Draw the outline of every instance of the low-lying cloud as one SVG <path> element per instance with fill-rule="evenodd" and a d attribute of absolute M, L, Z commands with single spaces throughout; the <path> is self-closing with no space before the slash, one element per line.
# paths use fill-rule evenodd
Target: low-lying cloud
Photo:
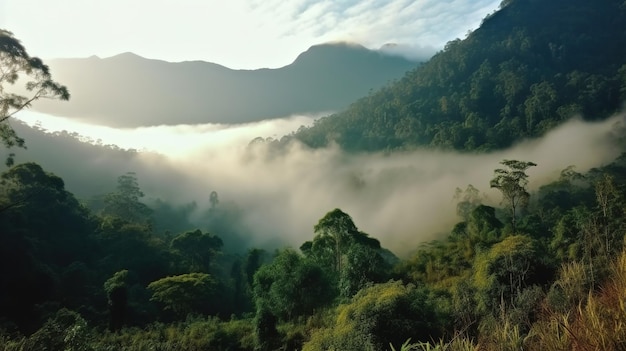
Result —
<path fill-rule="evenodd" d="M 589 123 L 575 118 L 539 139 L 526 141 L 506 150 L 483 154 L 426 150 L 392 153 L 349 154 L 334 146 L 322 149 L 310 149 L 297 143 L 278 151 L 269 143 L 248 143 L 253 136 L 278 137 L 286 133 L 281 128 L 295 130 L 298 124 L 310 123 L 312 118 L 302 116 L 238 127 L 192 126 L 160 127 L 158 136 L 163 157 L 141 152 L 136 157 L 133 169 L 120 169 L 119 174 L 136 170 L 142 188 L 148 197 L 163 199 L 179 205 L 195 201 L 198 205 L 197 214 L 209 208 L 209 192 L 216 190 L 221 200 L 235 203 L 242 211 L 241 224 L 250 229 L 249 246 L 265 246 L 270 243 L 296 247 L 313 237 L 313 227 L 322 216 L 334 208 L 339 208 L 351 215 L 360 229 L 379 239 L 384 246 L 402 256 L 415 249 L 420 242 L 434 239 L 450 230 L 459 219 L 455 212 L 454 192 L 457 187 L 465 188 L 470 183 L 486 194 L 491 204 L 498 204 L 501 196 L 489 187 L 489 182 L 502 159 L 516 159 L 536 162 L 539 166 L 529 169 L 530 187 L 534 189 L 559 176 L 561 170 L 573 164 L 579 172 L 609 163 L 619 155 L 621 148 L 616 147 L 616 134 L 622 129 L 623 117 L 615 117 L 600 123 Z M 134 142 L 139 142 L 155 131 L 145 128 L 118 132 L 133 135 Z M 181 144 L 177 150 L 169 143 Z M 66 185 L 72 191 L 72 183 Z"/>

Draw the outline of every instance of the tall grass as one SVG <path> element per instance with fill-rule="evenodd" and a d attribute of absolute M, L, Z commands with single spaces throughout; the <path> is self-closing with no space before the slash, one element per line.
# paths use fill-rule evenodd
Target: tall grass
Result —
<path fill-rule="evenodd" d="M 563 350 L 583 351 L 600 350 L 626 350 L 626 250 L 614 260 L 609 270 L 609 277 L 597 291 L 589 290 L 585 298 L 581 300 L 567 311 L 556 311 L 548 307 L 540 320 L 533 325 L 529 334 L 527 349 L 552 351 Z M 565 271 L 561 273 L 567 275 L 572 271 Z"/>

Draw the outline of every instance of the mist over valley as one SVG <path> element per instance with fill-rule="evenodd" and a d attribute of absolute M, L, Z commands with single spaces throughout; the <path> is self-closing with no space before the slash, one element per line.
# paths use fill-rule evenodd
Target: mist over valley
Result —
<path fill-rule="evenodd" d="M 351 215 L 360 229 L 379 239 L 383 245 L 399 255 L 407 255 L 420 243 L 445 236 L 450 227 L 462 219 L 456 215 L 455 190 L 471 184 L 486 195 L 485 203 L 496 206 L 500 203 L 500 193 L 488 187 L 493 173 L 503 159 L 529 160 L 539 165 L 529 171 L 531 190 L 559 178 L 562 170 L 572 165 L 579 173 L 607 164 L 619 156 L 624 117 L 619 115 L 602 122 L 591 123 L 575 118 L 538 139 L 525 140 L 508 149 L 486 153 L 444 151 L 424 148 L 401 152 L 345 152 L 335 145 L 314 150 L 294 140 L 284 147 L 272 142 L 314 120 L 312 116 L 294 116 L 241 125 L 190 125 L 145 127 L 126 129 L 84 125 L 71 120 L 24 111 L 25 119 L 40 130 L 18 125 L 18 132 L 28 140 L 27 150 L 16 150 L 18 162 L 36 162 L 64 179 L 68 189 L 84 199 L 112 191 L 118 176 L 135 171 L 148 206 L 160 200 L 180 209 L 194 202 L 193 209 L 185 213 L 187 224 L 206 229 L 206 214 L 210 206 L 209 195 L 213 190 L 218 193 L 223 206 L 235 206 L 238 217 L 231 244 L 233 250 L 256 246 L 270 248 L 287 246 L 296 247 L 311 237 L 313 225 L 328 211 L 339 208 Z M 82 140 L 98 141 L 99 145 L 78 141 L 79 135 L 63 134 L 48 127 L 63 125 L 69 130 L 82 131 Z M 107 148 L 103 145 L 118 145 L 121 149 Z M 266 142 L 251 142 L 258 137 Z"/>

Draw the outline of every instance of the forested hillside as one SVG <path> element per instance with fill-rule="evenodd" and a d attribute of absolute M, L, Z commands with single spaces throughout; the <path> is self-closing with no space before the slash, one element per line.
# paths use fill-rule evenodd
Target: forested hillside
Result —
<path fill-rule="evenodd" d="M 401 79 L 355 102 L 346 110 L 318 120 L 313 127 L 300 129 L 293 137 L 313 147 L 320 147 L 334 141 L 347 150 L 358 151 L 400 149 L 424 146 L 462 150 L 491 150 L 506 147 L 523 138 L 538 136 L 573 116 L 580 116 L 589 120 L 603 119 L 620 109 L 626 95 L 626 6 L 619 0 L 592 2 L 581 0 L 513 0 L 503 2 L 501 10 L 485 18 L 481 26 L 462 40 L 454 40 L 425 64 L 409 72 Z"/>

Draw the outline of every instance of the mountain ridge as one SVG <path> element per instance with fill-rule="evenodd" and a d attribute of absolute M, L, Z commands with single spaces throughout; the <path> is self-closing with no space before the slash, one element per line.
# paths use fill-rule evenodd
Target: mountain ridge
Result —
<path fill-rule="evenodd" d="M 414 61 L 345 43 L 315 45 L 298 56 L 292 64 L 276 69 L 234 70 L 218 64 L 201 61 L 170 62 L 144 58 L 133 53 L 124 53 L 107 58 L 64 59 L 50 60 L 49 65 L 56 79 L 68 87 L 72 93 L 72 99 L 67 103 L 61 104 L 45 101 L 38 102 L 34 109 L 40 112 L 81 119 L 88 122 L 115 127 L 136 127 L 141 126 L 210 123 L 245 123 L 298 114 L 318 113 L 340 110 L 372 89 L 376 89 L 399 77 L 419 63 Z"/>

